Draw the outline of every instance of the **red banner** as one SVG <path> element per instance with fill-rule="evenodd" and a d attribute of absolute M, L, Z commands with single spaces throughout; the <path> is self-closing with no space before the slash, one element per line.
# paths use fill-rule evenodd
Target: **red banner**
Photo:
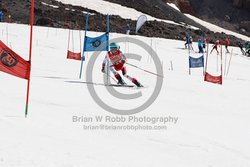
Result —
<path fill-rule="evenodd" d="M 222 75 L 218 76 L 213 76 L 206 72 L 205 75 L 204 80 L 208 82 L 219 84 L 223 85 L 222 84 Z"/>
<path fill-rule="evenodd" d="M 68 50 L 67 56 L 67 60 L 68 59 L 81 60 L 81 53 L 75 53 Z"/>
<path fill-rule="evenodd" d="M 30 64 L 29 62 L 25 60 L 13 51 L 0 40 L 0 71 L 2 71 L 15 76 L 25 79 L 29 80 L 30 74 Z"/>

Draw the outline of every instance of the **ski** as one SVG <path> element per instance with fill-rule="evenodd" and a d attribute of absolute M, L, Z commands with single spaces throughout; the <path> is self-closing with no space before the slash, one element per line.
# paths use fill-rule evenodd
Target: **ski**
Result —
<path fill-rule="evenodd" d="M 104 85 L 107 86 L 120 87 L 126 88 L 139 89 L 148 88 L 144 86 L 143 87 L 139 87 L 135 85 L 124 85 L 114 84 L 110 84 L 108 85 Z"/>
<path fill-rule="evenodd" d="M 104 85 L 107 86 L 120 87 L 137 87 L 134 85 L 124 85 L 114 84 L 110 84 L 108 85 Z"/>

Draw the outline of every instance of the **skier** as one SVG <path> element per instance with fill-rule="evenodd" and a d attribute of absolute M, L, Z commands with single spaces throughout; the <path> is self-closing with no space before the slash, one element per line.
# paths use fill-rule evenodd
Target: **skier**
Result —
<path fill-rule="evenodd" d="M 226 52 L 227 53 L 229 53 L 228 47 L 230 44 L 230 42 L 228 38 L 227 37 L 224 41 Z"/>
<path fill-rule="evenodd" d="M 188 44 L 189 46 L 193 51 L 192 42 L 192 37 L 188 35 L 186 38 L 185 48 L 186 50 L 187 46 Z"/>
<path fill-rule="evenodd" d="M 129 35 L 130 31 L 130 25 L 128 23 L 125 28 L 126 34 L 127 35 Z"/>
<path fill-rule="evenodd" d="M 240 48 L 243 55 L 246 55 L 246 53 L 243 48 L 243 44 L 239 41 L 238 40 L 237 44 L 239 48 Z"/>
<path fill-rule="evenodd" d="M 207 52 L 205 51 L 206 47 L 206 40 L 203 36 L 202 40 L 203 46 L 204 51 Z"/>
<path fill-rule="evenodd" d="M 204 53 L 203 48 L 203 43 L 201 39 L 198 40 L 198 45 L 199 53 Z"/>
<path fill-rule="evenodd" d="M 250 56 L 250 41 L 246 42 L 245 43 L 243 47 L 245 48 L 245 50 L 246 56 Z"/>
<path fill-rule="evenodd" d="M 136 78 L 131 77 L 128 75 L 127 74 L 126 65 L 125 67 L 126 59 L 126 58 L 124 54 L 120 51 L 120 46 L 115 43 L 111 43 L 110 46 L 110 50 L 107 55 L 106 55 L 104 60 L 102 64 L 102 72 L 105 73 L 105 69 L 106 65 L 110 62 L 109 67 L 110 67 L 110 71 L 112 71 L 115 77 L 118 81 L 117 85 L 118 84 L 121 85 L 125 85 L 126 84 L 118 72 L 119 71 L 121 70 L 124 77 L 125 77 L 135 84 L 138 87 L 143 87 L 143 85 L 142 85 L 138 82 Z"/>
<path fill-rule="evenodd" d="M 210 53 L 211 54 L 214 49 L 216 50 L 218 55 L 219 55 L 218 47 L 220 43 L 219 40 L 216 40 L 215 44 L 214 44 L 212 49 Z"/>

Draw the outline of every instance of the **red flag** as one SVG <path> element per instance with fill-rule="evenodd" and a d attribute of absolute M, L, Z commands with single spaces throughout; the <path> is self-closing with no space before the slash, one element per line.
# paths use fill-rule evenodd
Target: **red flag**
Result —
<path fill-rule="evenodd" d="M 213 76 L 206 72 L 204 78 L 205 81 L 213 83 L 222 85 L 222 75 L 218 76 Z"/>
<path fill-rule="evenodd" d="M 68 59 L 81 60 L 81 53 L 75 53 L 68 50 L 67 56 L 67 60 Z"/>
<path fill-rule="evenodd" d="M 7 46 L 0 40 L 0 71 L 2 71 L 15 76 L 25 79 L 29 80 L 30 74 L 30 62 L 26 61 Z"/>

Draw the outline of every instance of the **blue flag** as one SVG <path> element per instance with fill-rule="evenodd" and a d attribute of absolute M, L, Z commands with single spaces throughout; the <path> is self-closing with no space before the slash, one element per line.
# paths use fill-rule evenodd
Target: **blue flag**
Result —
<path fill-rule="evenodd" d="M 108 51 L 109 49 L 109 33 L 106 33 L 98 37 L 93 38 L 91 37 L 85 36 L 84 43 L 84 51 L 90 52 L 91 51 Z M 105 45 L 102 45 L 103 44 Z M 102 47 L 99 47 L 100 46 Z"/>
<path fill-rule="evenodd" d="M 189 57 L 189 68 L 195 68 L 204 67 L 204 56 L 202 55 L 201 57 L 197 58 Z"/>

